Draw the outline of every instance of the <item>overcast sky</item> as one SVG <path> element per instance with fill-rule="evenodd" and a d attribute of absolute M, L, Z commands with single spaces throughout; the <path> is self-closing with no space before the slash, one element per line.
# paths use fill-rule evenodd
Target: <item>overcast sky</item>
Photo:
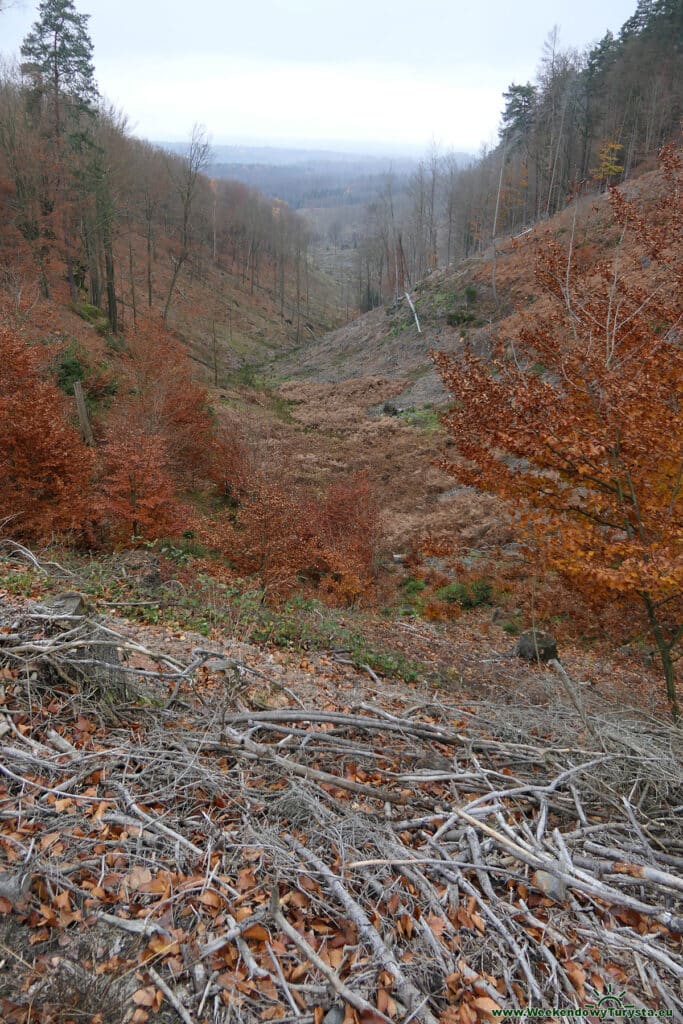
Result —
<path fill-rule="evenodd" d="M 635 8 L 636 0 L 403 0 L 197 0 L 75 0 L 78 11 L 90 14 L 97 80 L 103 95 L 127 115 L 132 132 L 153 140 L 187 140 L 194 122 L 204 124 L 214 142 L 311 143 L 413 144 L 425 148 L 433 139 L 439 146 L 475 152 L 494 139 L 502 105 L 501 94 L 511 82 L 533 79 L 544 40 L 554 24 L 559 26 L 561 45 L 582 48 L 600 38 L 608 28 L 616 31 Z M 22 39 L 36 17 L 38 3 L 18 0 L 0 17 L 0 51 L 6 57 L 17 56 Z"/>

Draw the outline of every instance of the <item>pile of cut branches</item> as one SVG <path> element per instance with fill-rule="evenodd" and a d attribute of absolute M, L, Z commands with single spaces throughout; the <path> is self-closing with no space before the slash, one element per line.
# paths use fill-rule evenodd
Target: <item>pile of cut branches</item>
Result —
<path fill-rule="evenodd" d="M 683 930 L 683 781 L 675 726 L 611 713 L 585 721 L 572 705 L 548 718 L 540 707 L 518 712 L 481 701 L 450 703 L 447 697 L 357 676 L 358 691 L 308 707 L 281 684 L 270 709 L 250 707 L 250 678 L 264 673 L 219 651 L 197 650 L 189 664 L 150 649 L 81 614 L 56 631 L 49 612 L 4 608 L 0 625 L 0 966 L 0 1018 L 8 1024 L 129 1021 L 246 1022 L 475 1024 L 530 1007 L 555 1010 L 596 1005 L 653 1009 L 679 1020 L 683 1012 L 681 934 Z M 118 671 L 128 676 L 128 697 L 112 702 L 82 682 L 88 666 L 99 667 L 98 643 L 116 651 Z"/>

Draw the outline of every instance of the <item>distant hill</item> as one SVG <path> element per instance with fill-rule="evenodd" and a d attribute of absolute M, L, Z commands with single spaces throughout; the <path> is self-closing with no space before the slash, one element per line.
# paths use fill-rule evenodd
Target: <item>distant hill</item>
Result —
<path fill-rule="evenodd" d="M 389 176 L 393 177 L 400 191 L 419 166 L 420 155 L 410 156 L 398 148 L 396 153 L 366 153 L 355 151 L 266 146 L 237 145 L 214 145 L 208 172 L 212 177 L 239 181 L 269 196 L 283 200 L 295 208 L 356 206 L 374 201 Z M 452 153 L 452 160 L 462 167 L 468 166 L 473 158 L 469 153 Z M 160 142 L 159 146 L 173 153 L 184 153 L 186 144 Z"/>

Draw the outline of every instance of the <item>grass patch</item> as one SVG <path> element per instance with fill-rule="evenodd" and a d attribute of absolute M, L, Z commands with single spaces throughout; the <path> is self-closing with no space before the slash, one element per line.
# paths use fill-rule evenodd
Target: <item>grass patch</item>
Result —
<path fill-rule="evenodd" d="M 108 318 L 101 309 L 87 302 L 73 302 L 70 307 L 73 312 L 92 326 L 100 335 L 105 336 L 111 332 L 111 326 Z"/>
<path fill-rule="evenodd" d="M 30 569 L 12 569 L 4 565 L 0 574 L 0 590 L 4 590 L 10 594 L 18 596 L 32 596 L 38 582 L 44 582 L 44 577 Z"/>
<path fill-rule="evenodd" d="M 261 371 L 259 366 L 255 364 L 245 364 L 227 375 L 225 386 L 246 387 L 258 392 L 266 397 L 270 403 L 275 416 L 283 422 L 288 423 L 292 421 L 292 409 L 297 403 L 276 393 L 274 382 L 265 377 Z"/>
<path fill-rule="evenodd" d="M 263 379 L 259 374 L 259 368 L 254 364 L 244 364 L 226 375 L 228 383 L 237 386 L 249 387 L 258 390 L 264 389 L 265 383 Z"/>
<path fill-rule="evenodd" d="M 379 675 L 414 683 L 428 680 L 438 685 L 445 682 L 432 666 L 406 656 L 401 650 L 373 642 L 365 635 L 362 616 L 330 608 L 317 599 L 298 595 L 277 607 L 266 605 L 264 591 L 247 578 L 217 579 L 205 570 L 210 553 L 191 536 L 161 539 L 140 548 L 143 563 L 132 571 L 128 552 L 88 559 L 75 553 L 60 552 L 60 561 L 75 573 L 74 587 L 88 595 L 95 609 L 103 612 L 114 607 L 117 613 L 144 625 L 163 625 L 175 631 L 192 631 L 225 643 L 231 640 L 277 647 L 290 652 L 332 652 L 358 669 L 369 668 Z M 0 588 L 22 595 L 35 595 L 38 582 L 43 589 L 54 589 L 32 570 L 12 571 L 0 564 Z M 410 596 L 421 593 L 424 583 L 410 577 L 406 585 Z M 144 563 L 145 551 L 150 555 L 149 567 Z"/>
<path fill-rule="evenodd" d="M 440 415 L 440 411 L 430 405 L 418 407 L 411 407 L 404 410 L 399 413 L 400 418 L 411 426 L 431 434 L 441 429 Z"/>
<path fill-rule="evenodd" d="M 91 596 L 117 608 L 120 613 L 133 620 L 148 624 L 162 624 L 208 636 L 218 633 L 247 642 L 264 645 L 269 644 L 292 652 L 333 651 L 358 668 L 368 667 L 378 674 L 415 683 L 433 674 L 433 669 L 395 650 L 379 649 L 370 643 L 360 629 L 342 625 L 337 612 L 314 599 L 296 596 L 279 607 L 266 606 L 263 591 L 240 577 L 225 583 L 201 572 L 190 580 L 183 572 L 183 582 L 172 580 L 150 587 L 128 576 L 119 576 L 115 559 L 89 563 L 85 589 Z M 186 570 L 197 550 L 189 537 L 185 543 L 179 540 L 157 542 L 153 547 L 157 553 Z M 29 587 L 31 581 L 27 573 L 27 579 L 13 585 Z"/>
<path fill-rule="evenodd" d="M 268 396 L 272 404 L 274 413 L 279 420 L 286 423 L 291 423 L 293 420 L 292 410 L 297 403 L 295 401 L 287 399 L 276 393 L 268 391 Z"/>
<path fill-rule="evenodd" d="M 506 619 L 502 620 L 501 625 L 503 629 L 507 634 L 515 636 L 521 634 L 523 627 L 523 621 L 521 617 L 522 616 L 514 615 Z"/>

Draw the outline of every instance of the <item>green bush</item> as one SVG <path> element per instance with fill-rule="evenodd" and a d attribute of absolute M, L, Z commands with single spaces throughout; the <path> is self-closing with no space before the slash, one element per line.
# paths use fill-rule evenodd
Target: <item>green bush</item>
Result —
<path fill-rule="evenodd" d="M 459 604 L 463 609 L 471 609 L 491 602 L 493 590 L 489 580 L 480 579 L 464 583 L 452 583 L 445 586 L 436 591 L 435 596 L 438 600 Z"/>
<path fill-rule="evenodd" d="M 196 558 L 205 558 L 208 553 L 207 547 L 195 538 L 194 530 L 186 529 L 180 536 L 172 537 L 162 537 L 151 540 L 144 541 L 142 545 L 146 549 L 156 551 L 165 557 L 179 565 L 184 565 Z"/>
<path fill-rule="evenodd" d="M 446 321 L 449 326 L 454 327 L 466 325 L 474 323 L 476 319 L 475 315 L 467 310 L 460 308 L 448 313 L 446 317 Z"/>
<path fill-rule="evenodd" d="M 426 588 L 426 584 L 424 580 L 413 578 L 415 577 L 407 577 L 402 581 L 401 586 L 406 596 L 414 596 L 420 593 Z"/>
<path fill-rule="evenodd" d="M 86 363 L 82 357 L 75 348 L 71 347 L 63 354 L 57 368 L 57 383 L 59 388 L 65 393 L 69 395 L 73 395 L 73 386 L 76 381 L 83 381 L 88 368 Z"/>

